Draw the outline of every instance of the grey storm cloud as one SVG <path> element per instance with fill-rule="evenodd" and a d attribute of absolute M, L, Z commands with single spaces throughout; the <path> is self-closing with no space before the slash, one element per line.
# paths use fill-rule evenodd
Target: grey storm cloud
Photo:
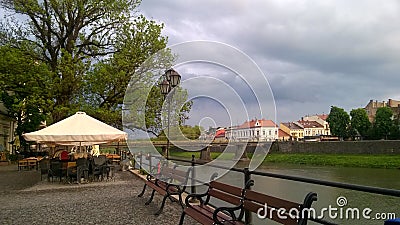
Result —
<path fill-rule="evenodd" d="M 292 0 L 220 1 L 193 1 L 181 0 L 167 1 L 145 0 L 141 6 L 141 11 L 148 17 L 165 24 L 164 34 L 168 36 L 170 44 L 196 40 L 209 40 L 222 42 L 234 46 L 250 56 L 266 75 L 271 85 L 276 102 L 279 121 L 296 120 L 305 114 L 328 113 L 332 104 L 349 110 L 366 105 L 370 99 L 385 100 L 389 98 L 400 98 L 398 86 L 400 82 L 400 44 L 400 2 L 395 0 L 379 1 L 367 0 L 357 1 L 296 1 Z"/>

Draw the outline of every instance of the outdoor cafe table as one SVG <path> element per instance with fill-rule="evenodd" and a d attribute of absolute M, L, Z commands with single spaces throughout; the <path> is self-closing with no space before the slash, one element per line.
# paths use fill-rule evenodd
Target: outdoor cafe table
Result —
<path fill-rule="evenodd" d="M 121 157 L 120 155 L 116 154 L 109 154 L 107 155 L 106 156 L 106 157 L 112 165 L 118 165 L 120 163 Z"/>
<path fill-rule="evenodd" d="M 29 157 L 18 161 L 18 170 L 29 170 L 34 169 L 38 170 L 39 161 L 43 158 Z"/>

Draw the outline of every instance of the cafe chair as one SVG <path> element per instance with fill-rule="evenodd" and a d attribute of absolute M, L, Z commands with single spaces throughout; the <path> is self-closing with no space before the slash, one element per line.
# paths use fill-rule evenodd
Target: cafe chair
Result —
<path fill-rule="evenodd" d="M 73 183 L 75 179 L 78 183 L 79 182 L 78 177 L 77 166 L 77 162 L 67 162 L 66 176 L 68 184 L 69 183 Z"/>
<path fill-rule="evenodd" d="M 100 155 L 96 157 L 93 157 L 93 163 L 92 168 L 93 178 L 98 180 L 103 181 L 104 177 L 104 173 L 106 172 L 106 165 L 107 159 L 105 155 Z"/>
<path fill-rule="evenodd" d="M 50 160 L 48 159 L 43 159 L 39 161 L 39 163 L 41 179 L 42 181 L 43 175 L 47 175 L 47 179 L 49 182 L 49 176 L 50 164 Z"/>
<path fill-rule="evenodd" d="M 50 160 L 50 167 L 48 171 L 48 180 L 50 180 L 50 177 L 52 181 L 54 181 L 54 178 L 59 178 L 61 182 L 60 172 L 61 174 L 61 162 L 57 160 Z"/>
<path fill-rule="evenodd" d="M 81 180 L 82 176 L 82 174 L 85 181 L 88 181 L 89 173 L 89 160 L 88 160 L 85 158 L 79 158 L 76 160 L 77 172 L 77 176 L 78 184 Z"/>

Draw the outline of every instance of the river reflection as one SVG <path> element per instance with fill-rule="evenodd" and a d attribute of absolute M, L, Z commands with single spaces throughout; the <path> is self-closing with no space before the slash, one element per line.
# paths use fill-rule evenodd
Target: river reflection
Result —
<path fill-rule="evenodd" d="M 320 212 L 322 208 L 337 208 L 337 210 L 332 210 L 332 214 L 330 217 L 328 212 L 324 213 L 323 219 L 339 224 L 345 224 L 356 225 L 363 224 L 367 225 L 384 224 L 384 220 L 373 220 L 377 213 L 395 213 L 397 217 L 400 217 L 400 197 L 392 197 L 349 190 L 329 187 L 286 180 L 252 175 L 252 178 L 255 182 L 254 190 L 296 202 L 302 202 L 306 194 L 311 191 L 318 193 L 318 201 L 313 204 L 318 216 L 322 216 Z M 303 165 L 270 164 L 267 166 L 262 166 L 257 170 L 267 172 L 311 178 L 323 180 L 378 187 L 394 189 L 400 190 L 400 170 L 396 169 L 347 168 L 335 167 L 307 166 Z M 232 171 L 221 178 L 222 181 L 239 186 L 243 186 L 244 179 L 242 174 Z M 350 219 L 346 219 L 346 209 L 356 208 L 360 212 L 359 219 L 356 219 L 357 213 L 347 216 Z M 345 197 L 347 201 L 347 206 L 339 207 L 336 201 L 339 196 Z M 372 210 L 368 215 L 372 218 L 367 220 L 362 214 L 364 208 L 368 211 L 367 207 Z M 256 215 L 253 215 L 254 224 L 265 224 L 266 222 L 258 219 Z M 240 164 L 239 167 L 245 167 L 247 164 Z M 310 221 L 309 224 L 317 224 Z M 268 224 L 275 224 L 269 221 Z"/>

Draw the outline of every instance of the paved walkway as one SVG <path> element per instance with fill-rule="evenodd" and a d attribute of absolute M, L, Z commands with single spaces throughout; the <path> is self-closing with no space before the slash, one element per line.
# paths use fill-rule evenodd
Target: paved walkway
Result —
<path fill-rule="evenodd" d="M 146 192 L 145 196 L 141 198 L 136 197 L 142 189 L 144 183 L 142 179 L 128 171 L 117 171 L 115 181 L 94 182 L 87 184 L 65 184 L 54 182 L 40 181 L 40 175 L 38 171 L 18 171 L 16 165 L 0 166 L 0 224 L 96 224 L 109 225 L 120 224 L 162 224 L 173 225 L 178 224 L 181 212 L 181 208 L 178 203 L 173 203 L 168 200 L 162 214 L 157 217 L 153 215 L 157 210 L 161 202 L 161 195 L 156 195 L 153 201 L 150 205 L 146 206 L 144 204 L 150 193 Z M 197 223 L 186 217 L 184 225 L 195 224 Z"/>

